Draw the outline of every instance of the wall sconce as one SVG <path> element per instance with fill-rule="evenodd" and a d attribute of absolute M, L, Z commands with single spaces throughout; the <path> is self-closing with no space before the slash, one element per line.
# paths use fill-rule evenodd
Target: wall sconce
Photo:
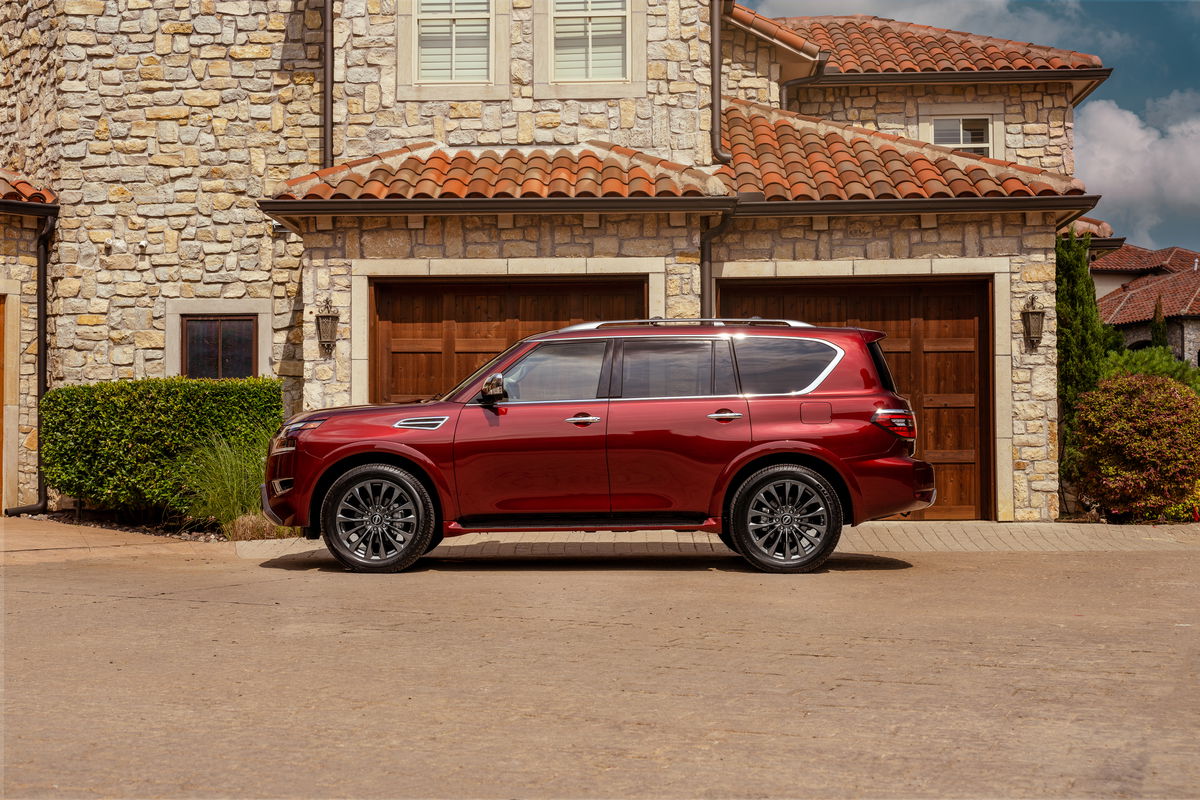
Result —
<path fill-rule="evenodd" d="M 1021 316 L 1027 350 L 1031 352 L 1036 350 L 1040 344 L 1043 332 L 1045 314 L 1045 310 L 1035 295 L 1031 295 L 1021 312 Z"/>
<path fill-rule="evenodd" d="M 326 298 L 322 309 L 316 316 L 316 321 L 318 341 L 325 358 L 331 357 L 337 338 L 337 329 L 340 318 L 338 313 L 333 310 L 330 299 Z"/>

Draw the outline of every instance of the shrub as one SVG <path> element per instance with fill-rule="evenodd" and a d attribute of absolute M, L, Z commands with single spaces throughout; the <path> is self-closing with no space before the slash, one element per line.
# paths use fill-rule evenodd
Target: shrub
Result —
<path fill-rule="evenodd" d="M 1200 396 L 1178 382 L 1162 376 L 1123 375 L 1103 381 L 1096 390 L 1081 396 L 1076 411 L 1076 435 L 1080 452 L 1078 488 L 1082 495 L 1095 502 L 1115 521 L 1158 518 L 1167 507 L 1183 501 L 1200 479 Z"/>
<path fill-rule="evenodd" d="M 260 486 L 264 479 L 264 464 L 262 460 L 275 429 L 271 427 L 254 431 L 244 438 L 230 438 L 222 434 L 215 434 L 186 459 L 187 465 L 182 471 L 186 477 L 186 483 L 180 503 L 188 515 L 198 520 L 210 520 L 219 524 L 227 533 L 235 520 L 249 514 L 257 514 L 260 504 Z"/>
<path fill-rule="evenodd" d="M 189 500 L 187 489 L 192 453 L 219 434 L 231 442 L 249 440 L 266 428 L 276 429 L 282 420 L 281 382 L 275 379 L 211 380 L 170 378 L 111 382 L 55 388 L 47 392 L 40 407 L 43 418 L 41 447 L 47 483 L 59 491 L 108 509 L 130 511 L 158 509 L 182 512 Z"/>
<path fill-rule="evenodd" d="M 1189 522 L 1200 521 L 1200 482 L 1198 482 L 1187 497 L 1181 502 L 1168 507 L 1162 512 L 1162 519 L 1171 522 Z"/>
<path fill-rule="evenodd" d="M 1169 348 L 1159 347 L 1150 347 L 1139 350 L 1107 353 L 1101 362 L 1100 369 L 1102 377 L 1107 378 L 1125 374 L 1166 376 L 1185 384 L 1200 394 L 1200 369 L 1192 367 L 1185 362 L 1178 360 Z"/>

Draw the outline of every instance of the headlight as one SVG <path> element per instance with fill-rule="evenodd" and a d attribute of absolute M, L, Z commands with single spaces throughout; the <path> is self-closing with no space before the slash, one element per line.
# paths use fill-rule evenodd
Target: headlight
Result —
<path fill-rule="evenodd" d="M 309 419 L 285 424 L 271 442 L 271 454 L 294 450 L 296 446 L 296 439 L 302 431 L 309 430 L 317 427 L 325 421 L 324 419 Z"/>

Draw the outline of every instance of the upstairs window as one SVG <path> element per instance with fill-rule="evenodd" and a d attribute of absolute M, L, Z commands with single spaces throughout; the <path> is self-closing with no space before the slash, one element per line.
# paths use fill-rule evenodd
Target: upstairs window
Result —
<path fill-rule="evenodd" d="M 992 156 L 992 143 L 991 139 L 992 121 L 990 117 L 944 117 L 932 119 L 933 144 L 945 146 L 982 156 Z"/>
<path fill-rule="evenodd" d="M 628 79 L 629 29 L 629 0 L 550 0 L 553 4 L 553 80 L 558 81 L 619 81 Z"/>
<path fill-rule="evenodd" d="M 492 0 L 417 0 L 416 38 L 417 42 L 417 81 L 421 83 L 486 83 L 490 81 Z"/>

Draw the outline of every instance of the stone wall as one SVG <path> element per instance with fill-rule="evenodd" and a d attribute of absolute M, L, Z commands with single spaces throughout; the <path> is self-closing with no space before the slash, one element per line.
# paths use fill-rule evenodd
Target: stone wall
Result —
<path fill-rule="evenodd" d="M 1189 318 L 1173 318 L 1166 321 L 1168 345 L 1177 357 L 1194 366 L 1200 366 L 1200 320 Z M 1146 322 L 1123 325 L 1119 328 L 1125 347 L 1140 342 L 1149 342 L 1151 338 L 1150 323 Z"/>
<path fill-rule="evenodd" d="M 55 11 L 62 0 L 11 0 L 0 4 L 0 166 L 15 170 L 40 185 L 53 187 L 57 178 L 61 142 L 58 131 L 58 81 L 62 78 L 62 48 L 75 45 L 69 36 L 64 38 L 60 18 Z"/>
<path fill-rule="evenodd" d="M 724 68 L 724 93 L 747 100 L 778 107 L 780 74 L 776 47 L 759 37 L 726 25 L 723 30 L 722 57 Z"/>
<path fill-rule="evenodd" d="M 937 114 L 937 106 L 991 105 L 1002 109 L 1005 153 L 996 157 L 1067 174 L 1073 174 L 1073 110 L 1070 103 L 1071 85 L 1062 83 L 1015 84 L 807 87 L 798 87 L 786 106 L 790 110 L 839 122 L 846 122 L 915 139 L 925 139 L 920 130 L 921 115 Z M 958 108 L 946 113 L 959 116 Z"/>
<path fill-rule="evenodd" d="M 5 341 L 0 341 L 0 357 L 4 358 L 6 381 L 12 373 L 17 376 L 15 397 L 10 394 L 7 387 L 0 386 L 4 406 L 16 408 L 5 413 L 4 438 L 16 437 L 17 495 L 4 498 L 13 505 L 24 505 L 37 500 L 37 407 L 31 400 L 36 396 L 37 382 L 36 278 L 37 266 L 36 242 L 42 219 L 0 214 L 0 281 L 11 282 L 19 285 L 19 293 L 7 296 L 5 303 Z M 12 306 L 17 308 L 17 327 L 16 331 L 8 329 L 8 321 L 13 319 Z M 16 358 L 14 362 L 9 344 L 15 334 Z M 6 417 L 15 411 L 15 425 Z M 5 449 L 11 446 L 6 440 Z"/>

